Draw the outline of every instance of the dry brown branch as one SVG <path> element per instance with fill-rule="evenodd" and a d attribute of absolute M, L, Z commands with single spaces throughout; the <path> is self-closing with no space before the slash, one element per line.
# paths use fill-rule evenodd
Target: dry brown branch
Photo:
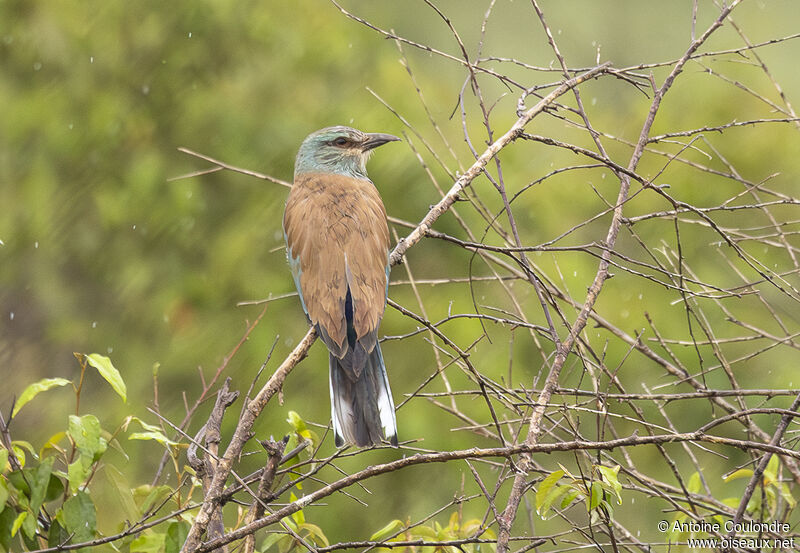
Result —
<path fill-rule="evenodd" d="M 694 432 L 688 433 L 646 436 L 632 436 L 604 442 L 592 442 L 574 441 L 549 444 L 537 444 L 530 446 L 525 443 L 507 447 L 453 451 L 425 454 L 419 454 L 383 464 L 373 465 L 321 488 L 248 525 L 243 526 L 216 539 L 205 542 L 197 546 L 196 553 L 204 553 L 218 548 L 250 535 L 255 531 L 275 523 L 308 505 L 363 480 L 411 466 L 429 463 L 442 463 L 458 460 L 497 457 L 509 458 L 518 454 L 549 453 L 560 451 L 591 450 L 609 450 L 622 447 L 655 444 L 678 443 L 688 441 L 723 445 L 784 455 L 800 460 L 800 452 L 791 450 L 774 445 L 708 435 L 701 429 Z M 788 413 L 784 410 L 785 415 L 798 416 L 795 412 Z"/>
<path fill-rule="evenodd" d="M 251 506 L 245 519 L 244 523 L 248 524 L 262 517 L 264 513 L 266 503 L 270 499 L 271 491 L 274 479 L 288 440 L 288 435 L 280 443 L 273 440 L 264 441 L 260 442 L 267 453 L 268 457 L 267 463 L 261 474 L 257 491 L 256 499 Z M 252 534 L 246 537 L 244 544 L 244 549 L 245 553 L 252 553 L 255 549 L 255 536 Z"/>
<path fill-rule="evenodd" d="M 233 463 L 239 456 L 245 443 L 252 437 L 252 424 L 271 398 L 281 388 L 283 381 L 300 360 L 304 358 L 316 338 L 316 332 L 312 327 L 300 342 L 274 373 L 253 399 L 248 404 L 240 419 L 235 432 L 223 456 L 219 461 L 200 510 L 184 545 L 183 551 L 194 551 L 199 546 L 201 537 L 206 531 L 214 513 L 221 502 L 224 485 L 233 467 Z"/>
<path fill-rule="evenodd" d="M 239 391 L 229 392 L 230 380 L 229 376 L 217 393 L 217 399 L 208 420 L 198 432 L 187 451 L 187 459 L 190 465 L 195 471 L 202 481 L 204 493 L 210 488 L 211 480 L 217 465 L 219 446 L 221 439 L 221 426 L 225 411 L 239 396 Z M 225 533 L 222 515 L 222 507 L 220 503 L 213 513 L 209 524 L 208 531 L 209 536 L 218 537 Z M 202 440 L 206 445 L 206 455 L 201 459 L 197 454 L 197 449 Z"/>
<path fill-rule="evenodd" d="M 622 219 L 622 208 L 628 196 L 630 187 L 630 177 L 625 174 L 620 177 L 620 187 L 612 221 L 605 239 L 605 245 L 609 248 L 603 252 L 596 275 L 587 295 L 580 312 L 567 337 L 558 348 L 555 360 L 546 379 L 544 388 L 531 414 L 526 444 L 531 445 L 536 444 L 542 431 L 541 425 L 545 406 L 549 401 L 553 390 L 557 388 L 560 374 L 567 357 L 571 350 L 579 333 L 583 330 L 605 281 L 608 277 L 610 253 L 616 242 Z M 694 40 L 655 94 L 647 117 L 641 131 L 639 139 L 627 167 L 629 172 L 635 171 L 644 151 L 650 131 L 664 96 L 691 56 L 724 21 L 728 14 L 740 3 L 736 1 L 725 8 L 717 19 L 698 39 Z M 511 526 L 516 517 L 525 485 L 526 469 L 530 461 L 525 459 L 521 470 L 517 473 L 507 505 L 499 522 L 500 530 L 498 534 L 498 553 L 505 553 L 511 531 Z M 548 28 L 538 9 L 543 27 Z"/>
<path fill-rule="evenodd" d="M 734 525 L 740 523 L 743 519 L 748 504 L 755 490 L 761 479 L 769 461 L 772 456 L 771 454 L 764 454 L 758 463 L 749 481 L 733 519 Z M 769 443 L 772 445 L 779 444 L 786 430 L 800 404 L 800 394 L 798 394 L 791 406 L 788 412 L 784 413 Z M 731 530 L 728 537 L 734 537 L 735 531 Z"/>

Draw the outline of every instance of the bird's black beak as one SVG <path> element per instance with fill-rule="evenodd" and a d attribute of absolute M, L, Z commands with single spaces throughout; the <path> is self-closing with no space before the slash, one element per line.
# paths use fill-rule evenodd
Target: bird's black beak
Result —
<path fill-rule="evenodd" d="M 393 135 L 381 133 L 367 133 L 367 139 L 362 145 L 362 150 L 367 151 L 392 141 L 397 141 L 401 140 L 401 139 Z"/>

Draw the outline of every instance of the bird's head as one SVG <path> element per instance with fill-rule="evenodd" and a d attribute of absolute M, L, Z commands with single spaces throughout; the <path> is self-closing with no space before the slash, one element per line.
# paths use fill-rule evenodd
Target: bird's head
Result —
<path fill-rule="evenodd" d="M 311 172 L 334 173 L 363 178 L 367 178 L 366 169 L 366 163 L 374 148 L 391 141 L 401 140 L 393 135 L 378 133 L 365 133 L 356 129 L 344 126 L 336 126 L 322 129 L 310 134 L 302 143 L 299 149 L 295 165 L 295 175 Z"/>

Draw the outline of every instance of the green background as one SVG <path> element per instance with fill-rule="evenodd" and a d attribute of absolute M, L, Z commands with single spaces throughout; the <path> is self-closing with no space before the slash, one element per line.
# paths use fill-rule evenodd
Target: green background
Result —
<path fill-rule="evenodd" d="M 109 355 L 129 385 L 127 406 L 98 378 L 88 379 L 81 404 L 114 429 L 128 412 L 157 423 L 145 409 L 153 404 L 154 366 L 158 366 L 158 403 L 163 414 L 177 423 L 202 388 L 198 368 L 209 378 L 262 308 L 236 304 L 293 292 L 280 224 L 287 188 L 227 171 L 188 179 L 168 180 L 209 166 L 176 150 L 182 146 L 234 165 L 290 181 L 296 147 L 309 132 L 334 123 L 405 136 L 420 151 L 442 189 L 473 160 L 463 136 L 458 98 L 468 74 L 463 66 L 404 44 L 403 51 L 431 112 L 455 151 L 455 160 L 431 126 L 395 43 L 345 17 L 327 1 L 78 2 L 1 0 L 0 5 L 0 335 L 0 409 L 7 414 L 13 398 L 29 383 L 44 377 L 78 377 L 73 351 Z M 598 54 L 618 67 L 679 58 L 690 41 L 691 2 L 543 2 L 560 48 L 571 67 L 592 67 Z M 416 519 L 450 500 L 466 477 L 466 494 L 477 490 L 468 472 L 453 468 L 418 467 L 376 480 L 360 498 L 380 507 L 369 509 L 342 497 L 307 513 L 332 540 L 364 539 L 392 518 Z M 544 243 L 605 208 L 590 186 L 613 201 L 619 184 L 608 171 L 570 172 L 533 187 L 513 205 L 525 244 Z M 761 101 L 690 62 L 657 117 L 654 133 L 777 116 Z M 794 194 L 800 166 L 796 128 L 786 124 L 730 131 L 716 143 L 746 178 L 757 182 L 779 171 L 770 186 Z M 663 334 L 687 340 L 686 317 L 675 292 L 623 273 L 608 282 L 596 309 L 633 335 L 645 327 L 644 311 L 654 314 Z M 440 197 L 407 141 L 378 150 L 369 171 L 383 196 L 390 216 L 417 222 Z M 324 425 L 329 417 L 326 351 L 317 343 L 283 386 L 283 405 L 273 400 L 256 425 L 257 438 L 288 433 L 287 411 Z M 245 391 L 278 335 L 268 374 L 305 333 L 307 326 L 296 297 L 271 301 L 263 319 L 228 367 L 235 388 Z M 499 1 L 487 26 L 482 53 L 547 66 L 555 61 L 534 12 L 527 3 Z M 347 9 L 379 26 L 459 57 L 459 49 L 446 25 L 422 2 L 347 2 Z M 609 78 L 581 89 L 594 127 L 630 141 L 636 141 L 651 99 L 621 81 Z M 465 425 L 423 399 L 414 399 L 397 411 L 401 438 L 433 450 L 497 445 L 456 427 Z M 487 327 L 493 343 L 481 342 L 471 359 L 481 371 L 497 379 L 510 375 L 508 351 L 513 351 L 512 383 L 530 387 L 543 358 L 527 333 L 496 326 Z M 398 405 L 436 369 L 426 334 L 384 343 L 384 354 Z M 427 239 L 407 254 L 415 278 L 436 279 L 490 274 L 488 268 L 454 245 Z M 558 166 L 586 162 L 573 154 L 522 142 L 502 153 L 506 182 L 511 194 Z M 64 425 L 75 401 L 67 390 L 56 390 L 25 407 L 12 425 L 12 437 L 39 443 Z M 733 14 L 754 43 L 797 32 L 793 1 L 748 2 Z M 713 205 L 739 192 L 729 181 L 672 165 L 657 182 L 671 184 L 671 194 L 698 205 Z M 796 351 L 778 348 L 737 371 L 742 387 L 798 387 Z M 596 259 L 583 253 L 531 255 L 534 262 L 581 302 L 597 267 Z M 713 250 L 714 233 L 687 225 L 682 231 L 684 253 L 702 278 L 724 287 L 741 283 Z M 470 287 L 464 283 L 421 287 L 430 320 L 474 310 Z M 798 97 L 797 45 L 793 41 L 758 50 L 790 100 Z M 451 1 L 436 3 L 450 18 L 474 57 L 486 3 Z M 513 122 L 518 93 L 485 76 L 479 78 L 492 113 L 493 130 L 502 134 Z M 132 483 L 150 481 L 161 452 L 154 443 L 125 443 L 130 459 L 115 458 Z M 758 68 L 729 57 L 702 61 L 777 101 L 774 87 Z M 536 118 L 529 131 L 591 147 L 587 136 L 551 116 Z M 559 80 L 559 72 L 537 72 L 498 61 L 485 64 L 528 86 Z M 619 373 L 631 383 L 664 384 L 656 365 L 634 358 Z M 447 323 L 442 329 L 464 349 L 481 335 L 479 323 L 465 320 Z M 482 151 L 486 138 L 475 99 L 466 87 L 465 100 L 473 146 Z M 495 283 L 474 285 L 475 302 L 510 310 L 508 299 Z M 558 244 L 581 244 L 604 238 L 609 219 L 606 215 Z M 388 308 L 381 333 L 392 337 L 414 331 L 418 324 Z M 367 86 L 410 122 L 445 162 L 447 172 L 404 125 L 367 90 Z M 798 327 L 797 307 L 769 287 L 765 292 L 790 327 Z M 744 320 L 771 325 L 758 301 L 745 299 L 732 306 Z M 632 215 L 670 207 L 658 196 L 642 194 L 625 208 Z M 656 247 L 660 236 L 674 246 L 672 221 L 648 224 L 643 235 Z M 622 518 L 642 516 L 641 531 L 653 535 L 657 511 L 621 507 Z M 543 322 L 533 290 L 515 283 L 532 323 Z M 703 49 L 741 47 L 741 39 L 726 26 Z M 673 422 L 682 429 L 711 414 L 705 405 L 677 413 Z M 399 455 L 384 450 L 341 463 L 347 471 Z M 396 285 L 389 296 L 416 312 L 420 311 L 409 285 Z M 760 244 L 752 250 L 777 271 L 792 267 L 779 250 L 761 253 Z M 484 177 L 474 185 L 494 214 L 502 204 Z M 646 155 L 639 172 L 652 178 L 664 165 L 663 157 Z M 715 311 L 708 315 L 722 337 L 742 334 Z M 628 357 L 625 344 L 611 343 L 606 362 L 612 368 Z M 480 397 L 461 406 L 483 423 L 489 421 Z M 609 155 L 625 166 L 631 149 L 608 141 Z M 565 387 L 581 383 L 581 364 L 574 361 L 564 375 Z M 704 30 L 717 13 L 702 1 L 696 29 Z M 120 516 L 111 506 L 100 513 L 100 528 L 114 528 Z M 753 226 L 764 222 L 735 215 L 718 216 L 722 223 Z M 450 213 L 435 228 L 465 238 Z M 485 224 L 470 209 L 458 206 L 480 237 Z M 679 355 L 696 372 L 698 355 L 684 347 Z M 586 333 L 600 351 L 607 336 L 589 327 Z M 461 373 L 452 372 L 453 388 L 474 388 Z M 623 232 L 619 249 L 634 253 L 637 244 Z M 775 217 L 790 220 L 795 208 L 777 207 Z M 405 268 L 397 267 L 391 278 L 406 281 Z M 709 376 L 710 385 L 724 385 L 718 371 Z M 653 75 L 660 84 L 667 71 L 656 67 Z M 652 470 L 669 479 L 664 462 Z M 424 391 L 444 390 L 436 379 Z M 322 452 L 334 450 L 329 435 Z"/>

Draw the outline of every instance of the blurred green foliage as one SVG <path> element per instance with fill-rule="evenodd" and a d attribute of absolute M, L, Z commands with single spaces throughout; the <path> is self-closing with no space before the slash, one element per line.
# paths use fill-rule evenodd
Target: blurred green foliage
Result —
<path fill-rule="evenodd" d="M 368 131 L 405 132 L 417 150 L 422 142 L 367 90 L 367 86 L 412 123 L 439 152 L 447 152 L 428 121 L 395 43 L 343 16 L 331 3 L 322 0 L 133 2 L 0 0 L 0 372 L 6 381 L 0 392 L 0 408 L 5 413 L 27 385 L 43 378 L 77 378 L 73 351 L 98 351 L 112 358 L 128 386 L 126 406 L 106 385 L 86 386 L 81 397 L 106 427 L 116 427 L 131 413 L 156 423 L 145 409 L 156 402 L 164 415 L 178 422 L 203 387 L 197 368 L 208 378 L 227 356 L 261 308 L 236 304 L 294 291 L 284 255 L 280 223 L 286 189 L 229 171 L 170 181 L 209 165 L 176 151 L 180 145 L 232 164 L 290 181 L 295 151 L 304 135 L 323 126 L 346 123 Z M 549 20 L 570 66 L 592 66 L 597 54 L 619 66 L 678 58 L 689 41 L 691 2 L 624 2 L 613 8 L 588 0 L 547 4 Z M 366 538 L 393 518 L 415 520 L 447 501 L 463 484 L 461 469 L 436 473 L 417 467 L 369 483 L 381 509 L 369 510 L 345 498 L 330 498 L 351 515 L 320 508 L 310 515 L 330 539 Z M 515 200 L 517 221 L 529 244 L 546 242 L 604 208 L 592 189 L 614 199 L 618 184 L 607 170 L 556 176 Z M 753 96 L 690 64 L 657 118 L 654 134 L 775 115 Z M 402 49 L 431 111 L 458 158 L 442 155 L 450 173 L 469 165 L 472 157 L 463 139 L 457 98 L 467 74 L 460 65 L 404 45 Z M 596 308 L 633 335 L 648 325 L 643 314 L 656 305 L 663 334 L 687 338 L 686 318 L 674 292 L 623 273 L 611 280 Z M 724 153 L 749 180 L 760 181 L 779 171 L 772 186 L 791 190 L 800 171 L 795 127 L 775 124 L 726 141 Z M 439 197 L 410 148 L 391 145 L 376 154 L 369 168 L 392 216 L 416 222 Z M 307 327 L 295 298 L 270 302 L 265 317 L 228 366 L 236 388 L 246 391 L 276 336 L 280 336 L 267 372 L 292 349 Z M 319 343 L 285 383 L 282 404 L 270 404 L 257 426 L 258 436 L 284 433 L 289 409 L 324 426 L 329 416 L 326 354 Z M 482 53 L 546 66 L 554 60 L 534 13 L 524 2 L 498 2 L 487 29 Z M 352 1 L 347 9 L 413 40 L 460 55 L 447 26 L 421 3 Z M 541 368 L 542 356 L 526 332 L 488 325 L 487 332 L 498 344 L 479 344 L 470 359 L 487 374 L 529 386 Z M 651 98 L 609 78 L 581 89 L 595 127 L 635 141 Z M 489 440 L 449 429 L 462 425 L 429 402 L 418 399 L 397 413 L 402 440 L 423 438 L 422 447 L 444 449 L 487 445 Z M 423 333 L 405 341 L 388 340 L 383 350 L 398 405 L 436 368 Z M 408 254 L 408 266 L 417 278 L 447 278 L 489 273 L 467 251 L 426 240 Z M 430 320 L 474 310 L 473 301 L 509 310 L 511 302 L 491 283 L 436 285 L 424 300 Z M 514 193 L 555 167 L 576 163 L 574 154 L 525 143 L 502 153 L 509 189 Z M 755 42 L 796 33 L 795 4 L 786 0 L 748 4 L 736 13 Z M 41 421 L 72 414 L 71 394 L 56 389 L 21 412 L 11 428 L 14 437 L 41 444 L 55 430 Z M 537 264 L 580 300 L 598 265 L 595 257 L 567 251 L 559 256 L 531 255 Z M 715 202 L 730 180 L 672 165 L 662 178 L 677 198 L 699 205 Z M 797 387 L 796 365 L 781 349 L 762 355 L 763 368 L 739 374 L 742 387 L 762 382 L 766 372 L 773 387 Z M 472 53 L 477 48 L 485 2 L 439 1 Z M 159 461 L 152 440 L 126 446 L 130 459 L 116 458 L 130 483 L 150 481 Z M 794 46 L 760 50 L 789 98 L 796 98 L 800 85 Z M 513 122 L 518 92 L 482 76 L 483 91 L 490 103 L 505 93 L 492 114 L 494 129 L 502 133 Z M 536 118 L 536 132 L 591 147 L 589 138 L 556 118 Z M 754 66 L 719 60 L 727 75 L 752 82 L 773 99 L 771 84 Z M 686 257 L 703 257 L 714 237 L 706 228 L 681 228 Z M 536 73 L 497 61 L 489 64 L 529 86 L 560 79 L 559 73 Z M 697 266 L 701 278 L 726 286 L 740 283 L 730 268 L 713 262 Z M 483 332 L 479 323 L 465 320 L 442 327 L 452 339 L 466 346 Z M 392 336 L 413 332 L 417 324 L 388 309 L 381 333 Z M 478 151 L 485 139 L 475 100 L 467 94 L 468 129 Z M 633 215 L 669 207 L 657 196 L 641 194 L 625 207 Z M 605 235 L 607 215 L 571 236 L 570 244 L 588 243 Z M 671 221 L 656 221 L 648 227 L 646 238 L 676 244 Z M 663 375 L 646 361 L 624 376 L 658 385 Z M 340 463 L 345 470 L 394 457 L 394 452 L 380 451 Z M 715 50 L 741 46 L 741 38 L 726 28 L 707 45 Z M 112 502 L 98 514 L 98 527 L 121 521 L 123 506 Z M 427 152 L 423 155 L 440 187 L 450 188 L 449 174 Z M 390 296 L 419 312 L 410 287 L 392 286 Z M 485 179 L 476 181 L 491 212 L 502 206 Z M 612 342 L 606 353 L 609 367 L 624 361 L 628 348 Z M 645 157 L 639 172 L 651 176 L 663 168 L 664 157 Z M 579 362 L 564 374 L 564 386 L 579 386 L 583 374 Z M 437 223 L 438 230 L 463 236 L 450 213 Z M 686 155 L 722 171 L 724 163 L 692 151 Z M 610 156 L 626 161 L 630 148 L 610 142 Z M 462 373 L 450 375 L 455 390 L 474 387 Z M 742 298 L 737 313 L 752 313 L 759 300 Z M 636 240 L 623 232 L 619 251 L 635 251 Z M 696 27 L 703 30 L 716 14 L 702 8 Z M 606 337 L 591 327 L 585 333 L 602 350 Z M 686 347 L 680 359 L 696 369 L 697 355 Z M 678 426 L 699 416 L 687 410 L 672 421 Z M 797 324 L 796 309 L 786 306 L 780 316 Z M 776 207 L 776 217 L 791 220 L 790 207 Z M 536 297 L 525 292 L 525 307 L 537 306 Z M 708 376 L 710 387 L 723 381 L 719 372 Z M 392 279 L 406 280 L 406 269 L 396 268 Z M 468 213 L 469 222 L 482 229 L 478 216 Z M 483 412 L 479 400 L 464 411 Z M 736 212 L 718 218 L 735 224 Z M 444 390 L 437 379 L 426 391 Z M 659 83 L 667 72 L 653 69 Z M 739 332 L 725 327 L 720 337 Z M 636 451 L 644 463 L 654 458 Z"/>

